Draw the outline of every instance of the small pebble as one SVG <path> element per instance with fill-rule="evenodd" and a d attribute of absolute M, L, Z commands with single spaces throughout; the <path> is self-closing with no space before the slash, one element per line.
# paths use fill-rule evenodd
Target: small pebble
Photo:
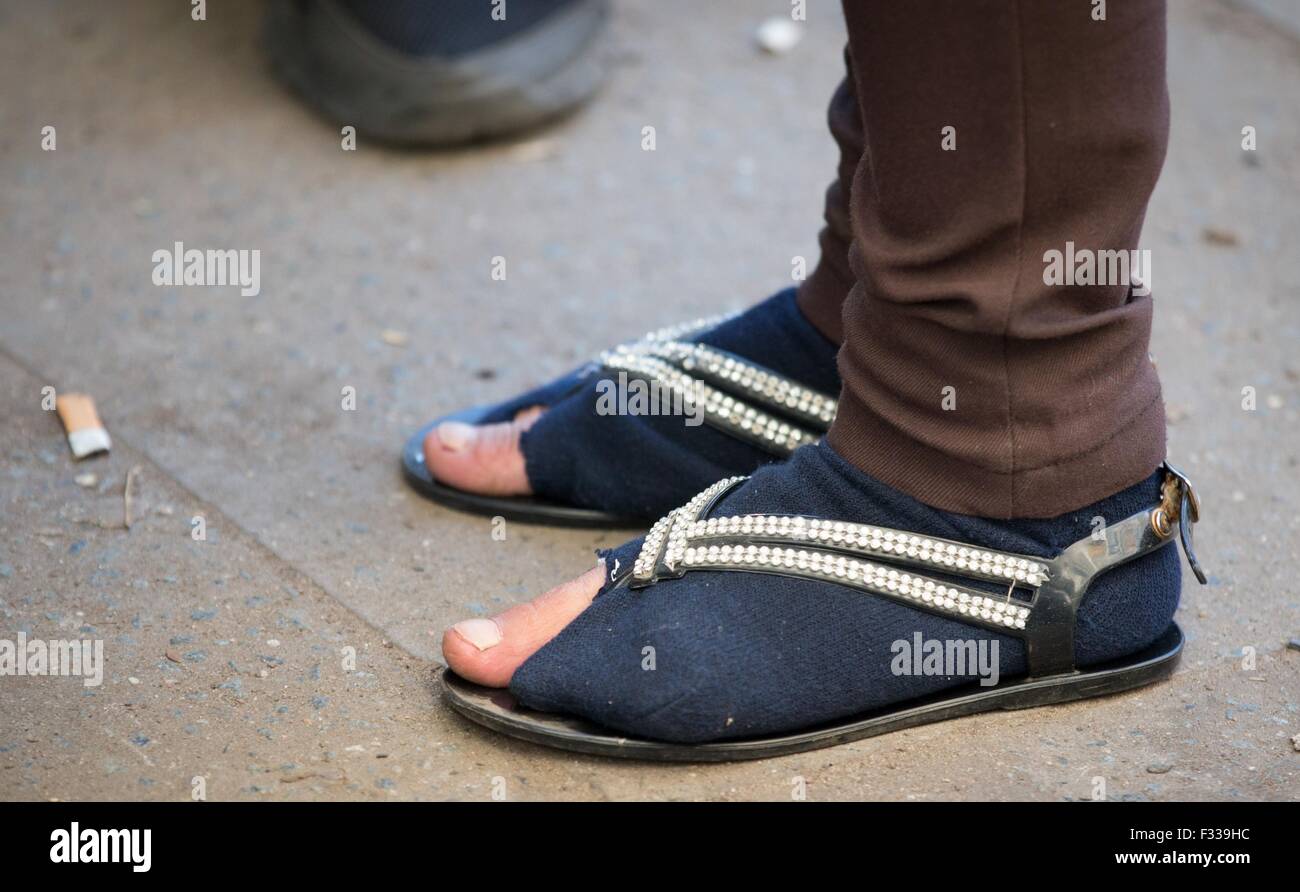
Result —
<path fill-rule="evenodd" d="M 94 487 L 98 482 L 98 478 L 96 474 L 87 472 L 87 473 L 78 474 L 74 479 L 78 485 L 87 488 Z"/>
<path fill-rule="evenodd" d="M 138 685 L 140 682 L 138 678 L 134 677 L 128 677 L 128 682 L 133 685 Z"/>
<path fill-rule="evenodd" d="M 1147 766 L 1146 769 L 1147 773 L 1156 774 L 1164 774 L 1169 772 L 1173 768 L 1172 764 L 1166 763 L 1154 763 Z"/>
<path fill-rule="evenodd" d="M 381 338 L 385 344 L 396 347 L 405 347 L 409 342 L 409 336 L 403 331 L 392 329 L 386 329 L 381 332 Z"/>
<path fill-rule="evenodd" d="M 1232 247 L 1239 245 L 1239 238 L 1235 233 L 1229 230 L 1213 227 L 1206 227 L 1201 234 L 1204 241 L 1210 244 L 1225 247 Z"/>
<path fill-rule="evenodd" d="M 756 38 L 759 45 L 764 51 L 778 55 L 788 53 L 801 41 L 803 34 L 802 27 L 790 18 L 785 16 L 777 16 L 766 20 L 757 29 Z"/>

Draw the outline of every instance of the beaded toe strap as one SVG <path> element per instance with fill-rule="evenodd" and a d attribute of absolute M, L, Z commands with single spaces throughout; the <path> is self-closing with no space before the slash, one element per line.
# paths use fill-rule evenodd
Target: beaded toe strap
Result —
<path fill-rule="evenodd" d="M 885 527 L 787 515 L 707 516 L 715 504 L 746 477 L 733 477 L 717 482 L 653 525 L 628 575 L 621 581 L 638 590 L 698 569 L 767 573 L 827 582 L 892 599 L 957 621 L 1008 633 L 1025 640 L 1030 673 L 1037 676 L 1074 671 L 1074 629 L 1076 612 L 1091 581 L 1106 571 L 1171 543 L 1177 530 L 1194 571 L 1203 584 L 1206 580 L 1191 548 L 1190 526 L 1199 518 L 1199 504 L 1187 478 L 1167 463 L 1161 503 L 1077 542 L 1052 559 L 1001 551 Z M 975 580 L 1007 586 L 1000 596 L 953 580 Z"/>
<path fill-rule="evenodd" d="M 730 317 L 712 317 L 650 333 L 640 340 L 608 350 L 599 357 L 600 366 L 667 389 L 675 404 L 699 410 L 706 423 L 779 456 L 786 456 L 801 446 L 821 439 L 836 415 L 836 399 L 727 351 L 684 340 L 715 326 Z"/>

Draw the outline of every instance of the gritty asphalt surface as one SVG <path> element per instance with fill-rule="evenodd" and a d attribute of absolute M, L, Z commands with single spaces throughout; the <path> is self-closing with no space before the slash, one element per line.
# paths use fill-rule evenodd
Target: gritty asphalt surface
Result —
<path fill-rule="evenodd" d="M 815 258 L 821 202 L 836 156 L 824 123 L 824 103 L 841 74 L 842 22 L 833 3 L 811 1 L 805 40 L 786 57 L 759 53 L 752 32 L 767 11 L 755 4 L 618 1 L 608 87 L 585 114 L 518 143 L 444 154 L 340 149 L 338 131 L 303 109 L 271 79 L 257 43 L 259 4 L 210 4 L 208 22 L 192 23 L 184 3 L 22 4 L 0 3 L 0 456 L 0 637 L 103 638 L 108 663 L 102 686 L 87 689 L 78 678 L 0 678 L 0 799 L 188 799 L 198 777 L 209 799 L 486 798 L 503 782 L 507 799 L 789 799 L 797 776 L 811 799 L 1090 799 L 1100 776 L 1111 799 L 1300 799 L 1300 652 L 1285 647 L 1300 631 L 1296 578 L 1300 436 L 1300 15 L 1287 3 L 1199 0 L 1170 4 L 1171 152 L 1146 223 L 1158 312 L 1153 344 L 1170 411 L 1170 457 L 1194 478 L 1206 508 L 1197 541 L 1212 584 L 1186 587 L 1178 617 L 1190 643 L 1172 682 L 1113 699 L 957 720 L 798 756 L 728 766 L 655 766 L 579 758 L 505 740 L 461 721 L 439 702 L 431 678 L 444 625 L 515 603 L 590 566 L 594 546 L 616 544 L 617 535 L 513 526 L 499 542 L 489 521 L 433 507 L 404 487 L 396 463 L 403 437 L 433 414 L 506 396 L 561 372 L 609 344 L 661 324 L 744 306 L 784 286 L 794 254 Z M 151 253 L 174 243 L 261 250 L 262 294 L 244 298 L 234 288 L 153 286 Z M 42 387 L 92 392 L 115 441 L 112 456 L 73 463 L 55 416 L 40 407 Z M 132 469 L 132 526 L 123 525 L 123 488 Z M 657 151 L 641 151 L 641 127 L 656 126 Z M 57 151 L 40 150 L 43 126 L 57 127 Z M 508 258 L 507 281 L 490 279 L 494 255 Z M 1258 151 L 1240 149 L 1245 125 L 1257 129 Z M 357 410 L 341 411 L 340 393 L 356 390 Z M 192 539 L 192 518 L 203 517 L 207 539 Z M 1242 409 L 1243 387 L 1255 388 L 1256 409 Z"/>

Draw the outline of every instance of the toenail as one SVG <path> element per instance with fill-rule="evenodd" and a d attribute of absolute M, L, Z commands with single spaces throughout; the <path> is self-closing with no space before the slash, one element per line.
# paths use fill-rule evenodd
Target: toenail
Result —
<path fill-rule="evenodd" d="M 474 427 L 461 422 L 449 421 L 438 425 L 437 433 L 440 444 L 445 448 L 454 452 L 464 451 L 472 442 L 476 434 Z"/>
<path fill-rule="evenodd" d="M 451 629 L 480 651 L 484 651 L 493 647 L 500 643 L 502 639 L 501 631 L 495 622 L 489 619 L 475 618 L 456 623 Z"/>

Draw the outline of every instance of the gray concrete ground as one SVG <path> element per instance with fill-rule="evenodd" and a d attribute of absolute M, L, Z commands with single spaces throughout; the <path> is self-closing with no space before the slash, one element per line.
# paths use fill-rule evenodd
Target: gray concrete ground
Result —
<path fill-rule="evenodd" d="M 811 799 L 1088 799 L 1101 776 L 1111 799 L 1300 799 L 1300 654 L 1284 645 L 1300 633 L 1296 568 L 1300 311 L 1300 19 L 1286 3 L 1195 0 L 1170 4 L 1173 145 L 1146 227 L 1159 310 L 1153 347 L 1166 385 L 1173 459 L 1193 475 L 1207 507 L 1198 542 L 1212 585 L 1186 588 L 1179 618 L 1191 640 L 1173 682 L 1119 698 L 949 722 L 796 757 L 730 766 L 650 766 L 577 758 L 507 741 L 461 722 L 438 702 L 430 679 L 442 626 L 467 614 L 495 612 L 591 565 L 591 549 L 617 537 L 510 525 L 505 542 L 492 539 L 490 522 L 438 509 L 406 490 L 395 463 L 402 437 L 432 414 L 504 396 L 561 371 L 610 343 L 662 323 L 746 305 L 783 285 L 794 254 L 814 258 L 821 197 L 835 161 L 823 105 L 841 72 L 842 25 L 835 4 L 812 0 L 805 41 L 784 58 L 754 49 L 753 26 L 787 4 L 618 2 L 612 83 L 586 114 L 523 143 L 441 155 L 341 150 L 337 134 L 270 81 L 256 43 L 259 5 L 211 3 L 207 22 L 191 22 L 185 3 L 0 3 L 0 245 L 0 637 L 102 637 L 108 671 L 97 689 L 72 678 L 0 678 L 0 798 L 188 798 L 198 776 L 209 798 L 487 798 L 501 776 L 508 798 L 787 799 L 800 775 Z M 263 293 L 242 298 L 235 288 L 153 286 L 151 253 L 176 242 L 261 250 Z M 116 444 L 111 457 L 72 463 L 56 418 L 39 406 L 43 386 L 93 393 Z M 132 528 L 122 527 L 123 485 L 133 467 Z M 507 257 L 507 281 L 489 279 L 492 256 Z M 641 151 L 641 127 L 657 127 L 657 151 Z M 40 150 L 43 126 L 57 127 L 57 151 Z M 340 411 L 343 387 L 356 387 L 357 411 Z M 1245 125 L 1257 129 L 1258 151 L 1240 149 Z M 207 541 L 190 538 L 193 517 L 205 518 Z M 1243 387 L 1255 388 L 1257 409 L 1242 409 Z"/>

